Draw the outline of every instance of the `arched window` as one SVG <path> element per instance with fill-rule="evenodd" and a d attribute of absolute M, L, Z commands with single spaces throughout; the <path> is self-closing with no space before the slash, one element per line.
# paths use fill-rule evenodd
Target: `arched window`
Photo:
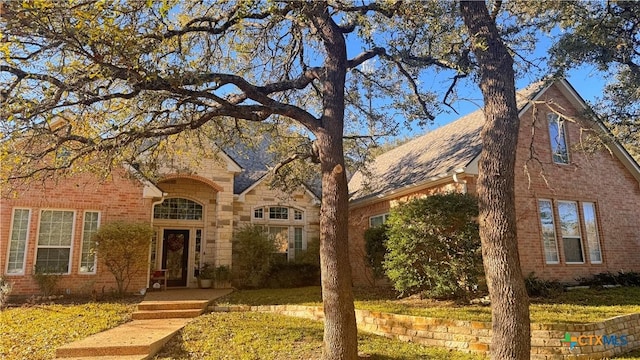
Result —
<path fill-rule="evenodd" d="M 155 206 L 154 209 L 154 219 L 190 220 L 202 220 L 202 205 L 190 200 L 182 198 L 171 198 L 169 199 L 165 199 L 162 203 Z"/>

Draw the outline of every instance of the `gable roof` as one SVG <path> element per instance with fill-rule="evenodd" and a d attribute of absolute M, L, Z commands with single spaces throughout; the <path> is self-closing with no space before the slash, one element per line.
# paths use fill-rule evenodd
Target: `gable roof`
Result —
<path fill-rule="evenodd" d="M 398 194 L 405 190 L 410 190 L 459 173 L 477 174 L 477 161 L 482 148 L 480 134 L 484 121 L 483 109 L 480 109 L 444 126 L 412 140 L 379 156 L 363 171 L 356 172 L 349 182 L 351 205 Z M 532 106 L 533 102 L 542 96 L 554 83 L 558 88 L 577 109 L 585 110 L 589 107 L 567 80 L 559 79 L 537 82 L 517 92 L 517 104 L 520 117 Z M 640 167 L 623 147 L 614 139 L 609 149 L 631 173 L 640 183 Z M 612 135 L 600 120 L 594 119 L 595 127 L 613 139 Z"/>
<path fill-rule="evenodd" d="M 352 204 L 371 199 L 380 198 L 436 181 L 452 175 L 464 172 L 477 174 L 477 159 L 481 151 L 481 132 L 484 122 L 483 110 L 479 109 L 457 120 L 414 139 L 377 157 L 365 170 L 356 172 L 349 182 L 349 186 Z M 523 114 L 533 100 L 539 97 L 553 83 L 537 82 L 517 92 L 517 104 L 519 111 L 519 116 Z"/>

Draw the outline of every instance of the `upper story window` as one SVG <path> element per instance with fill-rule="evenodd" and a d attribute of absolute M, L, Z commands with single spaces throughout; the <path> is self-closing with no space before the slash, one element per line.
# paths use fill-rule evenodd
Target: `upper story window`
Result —
<path fill-rule="evenodd" d="M 565 121 L 558 114 L 548 114 L 548 124 L 553 161 L 559 164 L 569 164 L 569 157 L 566 136 L 566 132 Z"/>
<path fill-rule="evenodd" d="M 263 219 L 264 215 L 263 214 L 263 208 L 258 208 L 254 209 L 254 218 L 259 219 Z"/>
<path fill-rule="evenodd" d="M 294 220 L 303 220 L 303 212 L 299 210 L 295 209 L 294 210 Z"/>
<path fill-rule="evenodd" d="M 387 220 L 390 214 L 386 213 L 384 214 L 377 215 L 369 217 L 369 227 L 371 228 L 380 226 L 384 224 Z"/>
<path fill-rule="evenodd" d="M 202 220 L 203 209 L 202 205 L 190 200 L 182 198 L 172 198 L 170 199 L 165 199 L 161 204 L 154 206 L 154 219 L 190 220 Z"/>

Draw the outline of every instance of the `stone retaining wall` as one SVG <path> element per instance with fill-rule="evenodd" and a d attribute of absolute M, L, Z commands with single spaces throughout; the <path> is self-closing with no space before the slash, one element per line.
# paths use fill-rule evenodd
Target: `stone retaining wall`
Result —
<path fill-rule="evenodd" d="M 531 324 L 531 360 L 594 359 L 600 359 L 625 353 L 640 348 L 640 313 L 611 318 L 602 322 L 586 324 Z M 490 350 L 491 332 L 491 322 L 451 320 L 394 314 L 362 310 L 356 310 L 356 321 L 360 330 L 387 337 L 432 346 L 443 347 L 468 352 L 486 353 Z M 268 312 L 320 321 L 324 320 L 323 307 L 291 305 L 247 306 L 213 306 L 209 309 L 216 312 L 245 311 Z"/>

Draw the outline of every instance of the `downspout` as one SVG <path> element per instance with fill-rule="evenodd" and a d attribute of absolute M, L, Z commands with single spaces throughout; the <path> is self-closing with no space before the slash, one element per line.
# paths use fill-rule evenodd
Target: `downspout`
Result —
<path fill-rule="evenodd" d="M 165 200 L 165 196 L 169 194 L 162 192 L 162 195 L 158 201 L 154 202 L 153 201 L 151 205 L 152 209 L 151 214 L 150 224 L 153 225 L 154 213 L 155 206 L 160 204 Z M 148 268 L 146 288 L 147 289 L 148 289 L 150 285 L 150 275 L 151 269 L 149 265 Z M 151 255 L 152 251 L 151 246 L 148 253 L 148 264 L 151 264 Z M 158 240 L 158 236 L 156 236 L 156 240 Z M 157 248 L 157 243 L 156 246 Z"/>
<path fill-rule="evenodd" d="M 462 180 L 458 178 L 458 173 L 457 173 L 453 172 L 455 173 L 452 175 L 453 182 L 458 184 L 462 184 L 462 192 L 463 194 L 467 194 L 468 191 L 467 186 L 467 182 L 466 180 Z"/>

